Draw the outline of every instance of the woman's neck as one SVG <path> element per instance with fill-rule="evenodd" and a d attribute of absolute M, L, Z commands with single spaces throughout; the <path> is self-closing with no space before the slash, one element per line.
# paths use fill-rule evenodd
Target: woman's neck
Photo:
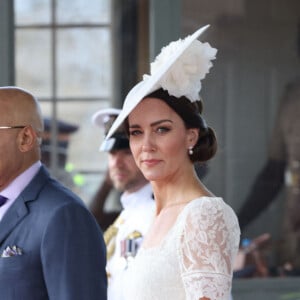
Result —
<path fill-rule="evenodd" d="M 182 205 L 184 205 L 188 203 L 192 200 L 202 196 L 212 196 L 212 194 L 210 193 L 196 176 L 186 176 L 182 180 L 174 182 L 170 181 L 166 182 L 151 182 L 153 188 L 154 196 L 156 203 L 156 209 L 158 215 L 164 208 Z"/>

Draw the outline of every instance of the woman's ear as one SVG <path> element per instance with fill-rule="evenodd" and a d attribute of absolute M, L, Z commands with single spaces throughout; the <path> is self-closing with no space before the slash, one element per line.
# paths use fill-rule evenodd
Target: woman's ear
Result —
<path fill-rule="evenodd" d="M 197 128 L 191 128 L 189 129 L 188 130 L 188 137 L 187 142 L 188 140 L 188 145 L 194 147 L 196 144 L 199 138 L 199 129 Z"/>

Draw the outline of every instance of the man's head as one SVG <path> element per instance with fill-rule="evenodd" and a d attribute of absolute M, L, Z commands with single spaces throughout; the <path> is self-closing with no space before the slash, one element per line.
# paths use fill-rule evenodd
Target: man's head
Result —
<path fill-rule="evenodd" d="M 43 129 L 43 121 L 40 107 L 37 100 L 32 94 L 25 90 L 17 87 L 0 87 L 0 128 L 0 190 L 4 189 L 7 186 L 19 175 L 34 163 L 40 159 L 40 150 L 41 136 Z"/>
<path fill-rule="evenodd" d="M 115 188 L 120 191 L 125 192 L 133 192 L 137 190 L 147 183 L 147 181 L 137 167 L 129 148 L 129 143 L 128 138 L 123 128 L 121 127 L 107 140 L 104 139 L 100 147 L 100 151 L 108 152 L 108 165 L 110 178 Z M 104 130 L 104 138 L 112 125 L 112 124 L 120 112 L 118 109 L 111 108 L 97 111 L 92 117 L 93 123 Z"/>

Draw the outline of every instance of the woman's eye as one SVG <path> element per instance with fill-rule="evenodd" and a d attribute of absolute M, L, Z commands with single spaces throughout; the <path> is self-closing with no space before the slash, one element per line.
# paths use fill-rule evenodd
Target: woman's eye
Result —
<path fill-rule="evenodd" d="M 170 131 L 170 129 L 166 127 L 159 127 L 158 129 L 157 127 L 157 132 L 160 133 L 165 133 L 169 131 Z"/>

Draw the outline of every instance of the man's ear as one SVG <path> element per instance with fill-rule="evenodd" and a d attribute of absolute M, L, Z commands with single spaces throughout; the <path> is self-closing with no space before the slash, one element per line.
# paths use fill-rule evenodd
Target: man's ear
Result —
<path fill-rule="evenodd" d="M 31 126 L 26 126 L 19 132 L 18 137 L 19 150 L 22 152 L 27 152 L 29 151 L 36 145 L 37 141 L 37 137 L 35 132 Z"/>

